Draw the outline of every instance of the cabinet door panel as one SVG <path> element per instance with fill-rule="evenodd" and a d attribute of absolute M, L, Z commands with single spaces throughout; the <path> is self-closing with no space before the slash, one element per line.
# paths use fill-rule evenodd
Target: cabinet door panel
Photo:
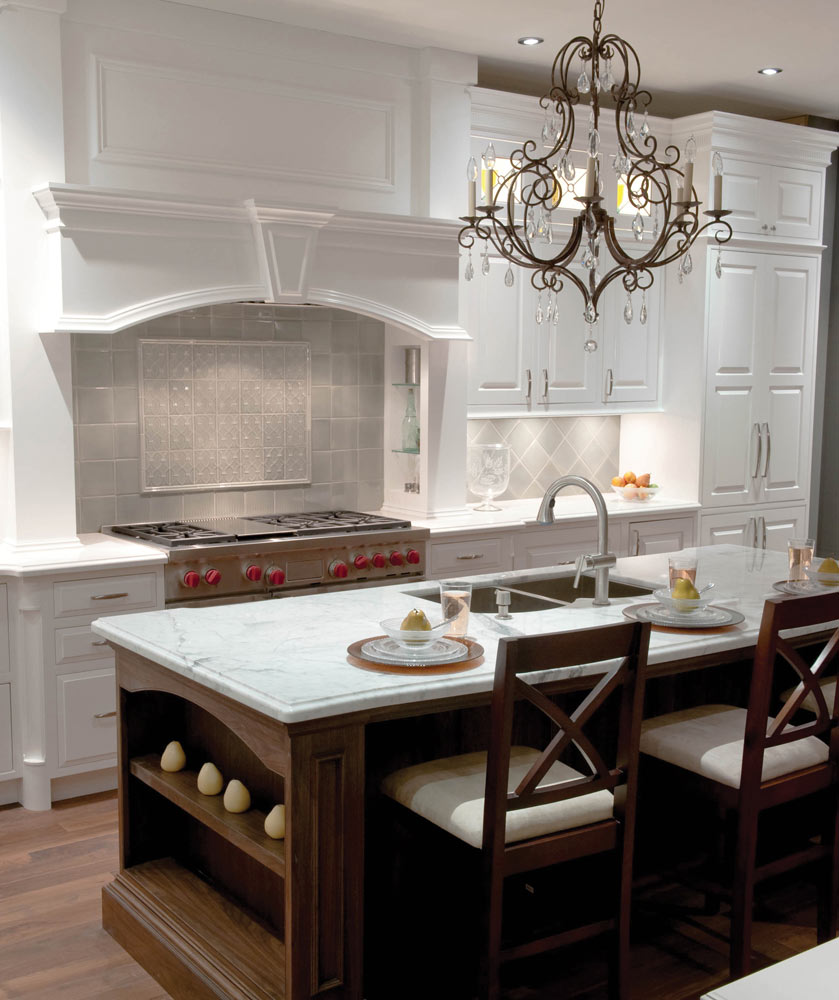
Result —
<path fill-rule="evenodd" d="M 780 167 L 774 167 L 772 171 L 768 193 L 767 220 L 771 226 L 775 226 L 774 236 L 819 240 L 821 228 L 822 171 Z"/>
<path fill-rule="evenodd" d="M 806 260 L 796 265 L 768 261 L 771 272 L 771 312 L 767 319 L 771 334 L 765 341 L 766 359 L 766 370 L 772 375 L 786 374 L 801 375 L 804 371 L 810 321 L 810 303 L 813 293 L 810 262 Z"/>
<path fill-rule="evenodd" d="M 677 551 L 694 544 L 695 528 L 694 518 L 673 518 L 656 520 L 633 522 L 629 524 L 629 555 L 643 555 Z"/>
<path fill-rule="evenodd" d="M 764 443 L 765 458 L 762 463 L 761 498 L 767 500 L 805 499 L 809 480 L 810 454 L 802 449 L 805 421 L 803 392 L 798 388 L 770 387 L 768 391 L 767 414 Z"/>
<path fill-rule="evenodd" d="M 8 621 L 7 589 L 5 584 L 0 585 L 0 674 L 7 673 L 10 669 L 9 632 Z"/>
<path fill-rule="evenodd" d="M 757 519 L 752 511 L 739 511 L 735 513 L 700 515 L 700 545 L 704 546 L 720 544 L 740 545 L 754 547 L 756 539 Z"/>
<path fill-rule="evenodd" d="M 581 554 L 597 551 L 597 526 L 594 524 L 589 526 L 569 528 L 565 527 L 545 528 L 539 532 L 527 532 L 516 536 L 514 543 L 514 570 L 543 567 L 572 562 Z"/>
<path fill-rule="evenodd" d="M 116 754 L 116 688 L 113 668 L 57 676 L 58 742 L 59 766 L 68 766 Z"/>
<path fill-rule="evenodd" d="M 636 292 L 632 295 L 633 317 L 631 324 L 625 323 L 624 312 L 626 294 L 621 283 L 615 282 L 606 289 L 604 306 L 606 329 L 605 343 L 606 355 L 604 363 L 613 375 L 605 378 L 605 399 L 610 402 L 653 401 L 658 397 L 659 326 L 661 307 L 661 282 L 657 282 L 646 292 L 647 322 L 641 323 L 642 295 Z"/>
<path fill-rule="evenodd" d="M 556 297 L 557 321 L 536 326 L 536 336 L 540 345 L 536 400 L 541 403 L 555 404 L 572 403 L 580 404 L 597 402 L 600 398 L 600 384 L 601 359 L 600 352 L 588 353 L 583 348 L 584 343 L 591 337 L 600 343 L 602 339 L 602 321 L 590 329 L 583 319 L 583 299 L 578 290 L 567 281 L 565 287 Z M 547 399 L 543 396 L 545 371 L 547 375 Z M 547 297 L 543 296 L 543 308 L 546 307 Z M 582 276 L 582 269 L 575 269 Z"/>
<path fill-rule="evenodd" d="M 758 434 L 756 428 L 754 390 L 748 386 L 735 387 L 717 387 L 708 400 L 708 411 L 706 415 L 703 480 L 705 484 L 704 497 L 705 503 L 711 506 L 725 506 L 754 499 L 755 481 L 753 477 L 757 463 Z"/>
<path fill-rule="evenodd" d="M 528 276 L 517 271 L 513 288 L 509 288 L 503 283 L 507 264 L 498 257 L 492 257 L 489 275 L 481 274 L 478 260 L 474 280 L 464 284 L 469 306 L 469 333 L 474 339 L 470 347 L 469 371 L 470 383 L 469 404 L 482 406 L 513 405 L 524 407 L 526 400 L 526 369 L 535 367 L 527 353 L 531 347 L 532 337 L 533 311 L 530 307 L 533 295 Z"/>
<path fill-rule="evenodd" d="M 759 522 L 760 536 L 758 544 L 771 551 L 787 552 L 789 538 L 806 535 L 806 508 L 802 506 L 794 508 L 779 510 L 764 510 L 759 516 L 763 519 Z"/>
<path fill-rule="evenodd" d="M 723 257 L 722 276 L 711 284 L 709 319 L 709 358 L 712 376 L 736 375 L 740 377 L 754 372 L 759 326 L 759 271 L 762 259 L 753 254 L 730 252 Z"/>
<path fill-rule="evenodd" d="M 724 207 L 733 213 L 727 218 L 735 232 L 753 234 L 762 232 L 762 226 L 766 225 L 765 210 L 762 200 L 763 194 L 768 178 L 769 169 L 762 164 L 733 158 L 726 155 L 724 163 L 722 202 Z"/>

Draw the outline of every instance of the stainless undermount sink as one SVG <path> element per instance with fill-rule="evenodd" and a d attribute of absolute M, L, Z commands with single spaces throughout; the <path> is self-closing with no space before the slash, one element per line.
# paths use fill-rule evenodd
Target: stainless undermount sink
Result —
<path fill-rule="evenodd" d="M 532 581 L 502 581 L 473 588 L 470 610 L 476 613 L 497 613 L 496 589 L 511 589 L 511 600 L 510 613 L 516 613 L 546 610 L 551 607 L 560 607 L 558 601 L 570 606 L 578 598 L 593 598 L 595 591 L 595 579 L 588 576 L 581 576 L 578 589 L 573 587 L 574 577 L 568 574 L 551 578 Z M 609 580 L 609 598 L 640 596 L 651 594 L 651 589 Z M 440 603 L 439 587 L 415 594 L 427 600 Z"/>

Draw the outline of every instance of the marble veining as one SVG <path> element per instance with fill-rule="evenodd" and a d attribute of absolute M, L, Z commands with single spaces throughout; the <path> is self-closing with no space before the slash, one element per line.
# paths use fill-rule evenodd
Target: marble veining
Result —
<path fill-rule="evenodd" d="M 485 663 L 471 671 L 447 675 L 385 674 L 361 669 L 346 662 L 346 648 L 355 641 L 380 634 L 379 620 L 405 614 L 413 607 L 423 607 L 432 622 L 439 619 L 439 606 L 421 597 L 436 585 L 431 581 L 207 608 L 182 608 L 100 619 L 93 623 L 93 632 L 271 717 L 289 723 L 367 710 L 379 707 L 487 691 L 491 686 L 498 640 L 502 635 L 531 634 L 586 628 L 624 620 L 622 606 L 652 600 L 648 597 L 619 599 L 607 607 L 594 608 L 588 600 L 576 601 L 573 607 L 514 614 L 512 621 L 501 622 L 486 614 L 471 615 L 469 633 L 485 647 Z M 771 585 L 786 575 L 786 554 L 725 545 L 699 549 L 698 584 L 714 580 L 718 596 L 715 602 L 738 608 L 746 617 L 743 624 L 713 635 L 653 631 L 649 661 L 655 663 L 754 645 L 765 598 L 776 595 Z M 659 555 L 620 558 L 612 578 L 653 588 L 662 584 L 667 574 L 667 556 Z M 556 567 L 473 577 L 475 584 L 508 581 L 520 586 L 528 581 L 558 576 Z M 543 676 L 570 676 L 567 671 L 545 672 Z"/>

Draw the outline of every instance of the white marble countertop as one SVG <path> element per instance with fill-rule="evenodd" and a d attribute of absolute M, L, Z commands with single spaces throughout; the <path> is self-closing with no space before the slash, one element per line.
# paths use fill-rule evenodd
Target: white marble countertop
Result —
<path fill-rule="evenodd" d="M 7 545 L 0 545 L 0 575 L 16 577 L 48 574 L 79 570 L 117 569 L 143 565 L 161 565 L 167 562 L 166 552 L 159 547 L 128 539 L 97 533 L 78 535 L 78 544 L 62 546 L 49 546 L 20 550 Z"/>
<path fill-rule="evenodd" d="M 381 634 L 380 619 L 404 615 L 413 607 L 423 608 L 432 622 L 439 619 L 439 606 L 421 597 L 437 587 L 432 581 L 206 608 L 183 608 L 104 618 L 93 623 L 94 633 L 278 720 L 288 723 L 490 690 L 497 646 L 500 636 L 571 630 L 625 620 L 622 607 L 652 599 L 648 597 L 616 599 L 609 607 L 594 608 L 589 600 L 578 601 L 571 607 L 515 614 L 504 623 L 487 614 L 471 614 L 469 632 L 485 649 L 485 663 L 474 669 L 446 675 L 388 674 L 361 669 L 348 663 L 345 650 L 355 641 Z M 730 606 L 745 614 L 745 623 L 714 634 L 653 631 L 649 661 L 655 664 L 754 645 L 765 598 L 774 595 L 771 584 L 787 575 L 787 554 L 726 545 L 700 548 L 697 584 L 715 581 L 718 604 Z M 612 578 L 656 588 L 667 579 L 667 555 L 618 558 Z M 510 584 L 568 574 L 567 570 L 555 567 L 473 577 L 475 585 L 505 580 Z"/>
<path fill-rule="evenodd" d="M 404 512 L 415 527 L 426 527 L 430 529 L 432 537 L 454 534 L 461 534 L 466 531 L 486 531 L 495 528 L 506 528 L 535 526 L 541 499 L 526 500 L 497 501 L 500 511 L 478 511 L 473 508 L 478 504 L 471 505 L 468 510 L 438 518 L 422 518 L 408 512 Z M 669 514 L 689 514 L 702 508 L 698 502 L 661 497 L 652 498 L 646 501 L 625 501 L 612 492 L 604 494 L 610 519 L 648 517 Z M 556 522 L 584 520 L 596 521 L 596 513 L 591 499 L 585 495 L 560 495 L 555 498 L 554 517 Z"/>

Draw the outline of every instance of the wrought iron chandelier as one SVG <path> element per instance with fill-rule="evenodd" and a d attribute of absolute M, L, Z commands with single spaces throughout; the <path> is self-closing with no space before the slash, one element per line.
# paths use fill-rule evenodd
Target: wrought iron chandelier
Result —
<path fill-rule="evenodd" d="M 466 279 L 474 277 L 471 249 L 479 239 L 483 244 L 481 271 L 489 273 L 489 244 L 509 262 L 504 284 L 514 285 L 513 264 L 531 271 L 531 283 L 539 293 L 536 321 L 558 322 L 556 296 L 568 281 L 582 293 L 588 333 L 584 350 L 598 349 L 593 334 L 603 291 L 619 278 L 627 294 L 623 319 L 630 324 L 634 316 L 632 293 L 641 291 L 640 322 L 647 322 L 646 292 L 653 284 L 653 269 L 679 261 L 679 280 L 692 270 L 690 247 L 711 226 L 718 249 L 733 236 L 721 202 L 723 164 L 719 153 L 713 154 L 714 206 L 703 214 L 710 219 L 702 225 L 693 180 L 696 143 L 693 137 L 686 142 L 682 167 L 678 147 L 668 144 L 660 157 L 657 139 L 651 134 L 647 110 L 653 96 L 640 88 L 640 63 L 635 49 L 616 34 L 602 34 L 603 0 L 595 0 L 592 37 L 577 36 L 561 47 L 553 62 L 550 91 L 539 101 L 546 115 L 540 142 L 530 139 L 512 154 L 507 174 L 496 172 L 496 153 L 491 142 L 483 154 L 484 204 L 477 207 L 478 163 L 473 155 L 467 166 L 469 207 L 458 243 L 467 250 Z M 634 254 L 620 244 L 614 218 L 603 206 L 600 122 L 602 100 L 614 101 L 617 144 L 612 164 L 625 189 L 629 212 L 636 209 L 631 228 Z M 571 159 L 576 124 L 574 109 L 587 95 L 590 105 L 584 195 L 576 193 L 582 181 Z M 555 252 L 556 211 L 567 193 L 581 206 L 564 246 Z M 547 293 L 547 311 L 542 311 L 542 293 Z M 644 244 L 647 227 L 651 226 L 651 241 Z M 572 268 L 576 261 L 583 266 L 581 275 Z M 719 251 L 715 270 L 719 277 L 721 265 Z"/>

